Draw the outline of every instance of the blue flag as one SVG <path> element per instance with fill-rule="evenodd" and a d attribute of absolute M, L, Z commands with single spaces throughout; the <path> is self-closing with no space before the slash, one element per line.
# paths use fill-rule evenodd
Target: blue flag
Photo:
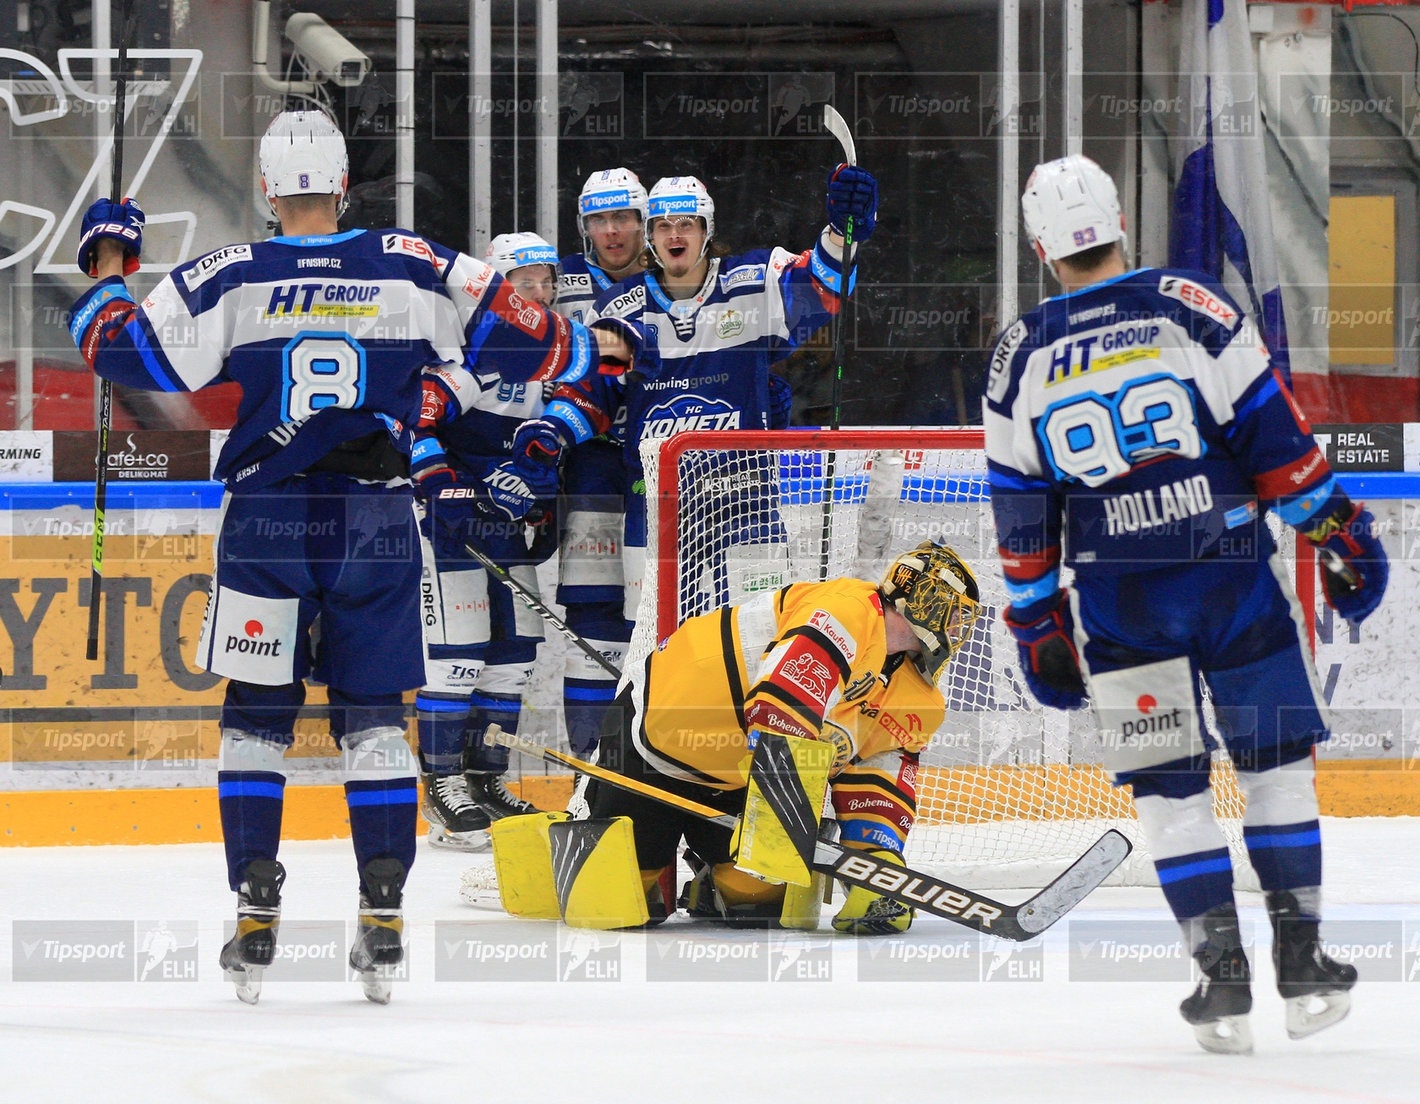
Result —
<path fill-rule="evenodd" d="M 1266 177 L 1264 137 L 1259 110 L 1258 80 L 1244 0 L 1184 0 L 1179 92 L 1186 105 L 1182 117 L 1170 250 L 1170 265 L 1201 270 L 1220 282 L 1260 325 L 1275 367 L 1290 386 L 1291 379 L 1286 330 Z"/>

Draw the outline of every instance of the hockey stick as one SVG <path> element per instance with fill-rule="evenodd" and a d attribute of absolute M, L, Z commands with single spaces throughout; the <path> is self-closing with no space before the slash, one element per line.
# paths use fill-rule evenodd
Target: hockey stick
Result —
<path fill-rule="evenodd" d="M 846 301 L 850 291 L 853 266 L 853 218 L 850 214 L 845 223 L 843 255 L 838 314 L 834 334 L 834 370 L 830 429 L 836 431 L 840 428 L 843 374 L 845 355 Z M 836 474 L 836 457 L 831 447 L 825 458 L 820 569 L 820 580 L 827 580 L 828 574 L 832 507 Z M 846 164 L 856 165 L 856 147 L 846 121 L 830 104 L 824 103 L 823 123 L 840 143 Z"/>
<path fill-rule="evenodd" d="M 102 589 L 109 432 L 112 422 L 113 382 L 106 378 L 101 380 L 98 419 L 98 432 L 96 452 L 90 599 L 86 648 L 86 660 L 97 661 L 98 655 L 100 611 Z M 110 199 L 121 203 L 123 138 L 127 75 L 128 46 L 136 21 L 136 11 L 130 7 L 131 0 L 121 0 L 122 27 L 118 48 L 115 86 L 114 127 Z"/>
<path fill-rule="evenodd" d="M 815 842 L 813 869 L 976 931 L 1018 943 L 1042 933 L 1084 899 L 1125 859 L 1133 847 L 1125 836 L 1112 828 L 1044 889 L 1023 903 L 1011 906 L 916 870 L 876 859 L 872 855 L 820 839 Z M 577 771 L 681 809 L 732 830 L 738 821 L 731 815 L 519 737 L 490 725 L 483 738 L 486 744 L 506 747 L 540 759 L 556 761 Z"/>
<path fill-rule="evenodd" d="M 464 544 L 464 551 L 480 564 L 493 577 L 503 584 L 524 604 L 610 675 L 619 678 L 622 672 L 609 661 L 569 625 L 555 614 L 539 597 L 484 552 L 471 544 Z"/>

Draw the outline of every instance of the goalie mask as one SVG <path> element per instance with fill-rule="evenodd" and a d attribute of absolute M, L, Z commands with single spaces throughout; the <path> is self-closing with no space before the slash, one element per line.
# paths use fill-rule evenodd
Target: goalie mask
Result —
<path fill-rule="evenodd" d="M 343 134 L 323 111 L 284 111 L 274 119 L 261 139 L 259 150 L 259 165 L 263 192 L 269 204 L 274 197 L 329 194 L 337 196 L 337 214 L 343 213 L 348 203 L 348 158 Z"/>
<path fill-rule="evenodd" d="M 1024 223 L 1031 242 L 1040 258 L 1049 263 L 1104 244 L 1119 242 L 1122 248 L 1128 248 L 1115 182 L 1093 160 L 1081 155 L 1072 155 L 1037 165 L 1027 182 L 1021 201 Z"/>
<path fill-rule="evenodd" d="M 880 586 L 883 597 L 907 620 L 923 645 L 923 651 L 915 658 L 919 668 L 933 683 L 937 680 L 950 657 L 965 641 L 979 612 L 979 589 L 972 570 L 955 552 L 943 545 L 926 540 L 911 551 L 898 556 L 888 568 Z"/>

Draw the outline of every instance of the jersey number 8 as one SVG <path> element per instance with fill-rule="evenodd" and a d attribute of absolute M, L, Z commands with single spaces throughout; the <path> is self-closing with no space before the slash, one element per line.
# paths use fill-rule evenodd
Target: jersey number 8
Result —
<path fill-rule="evenodd" d="M 306 333 L 298 336 L 283 348 L 283 376 L 282 409 L 284 421 L 300 421 L 327 407 L 351 409 L 360 406 L 365 394 L 365 349 L 349 335 L 322 333 L 318 334 Z"/>
<path fill-rule="evenodd" d="M 1192 393 L 1172 375 L 1154 375 L 1131 382 L 1110 398 L 1089 391 L 1050 406 L 1036 429 L 1056 478 L 1076 480 L 1095 488 L 1128 473 L 1136 464 L 1170 453 L 1195 460 L 1203 454 Z"/>

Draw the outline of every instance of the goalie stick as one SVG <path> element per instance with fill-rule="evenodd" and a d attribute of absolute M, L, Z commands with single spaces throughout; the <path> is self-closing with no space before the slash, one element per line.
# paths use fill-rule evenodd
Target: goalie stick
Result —
<path fill-rule="evenodd" d="M 112 422 L 113 382 L 105 377 L 100 383 L 91 556 L 90 598 L 86 647 L 86 660 L 98 660 L 100 610 L 102 590 L 107 476 L 109 449 L 108 442 Z M 114 127 L 110 197 L 113 202 L 122 202 L 122 161 L 127 78 L 128 46 L 137 20 L 133 0 L 125 0 L 120 6 L 122 20 L 115 77 Z"/>
<path fill-rule="evenodd" d="M 1062 874 L 1030 899 L 1017 905 L 1006 904 L 925 873 L 879 860 L 872 856 L 822 839 L 815 841 L 813 869 L 949 921 L 1007 941 L 1022 942 L 1042 933 L 1090 894 L 1127 856 L 1133 847 L 1124 835 L 1111 828 Z M 484 742 L 491 746 L 502 746 L 539 759 L 555 761 L 577 771 L 692 813 L 708 821 L 732 829 L 738 820 L 713 808 L 505 732 L 494 723 L 485 731 Z"/>

